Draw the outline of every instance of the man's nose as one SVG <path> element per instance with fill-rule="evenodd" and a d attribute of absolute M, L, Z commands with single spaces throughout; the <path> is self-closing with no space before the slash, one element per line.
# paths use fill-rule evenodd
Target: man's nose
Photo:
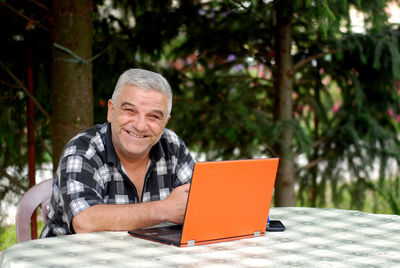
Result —
<path fill-rule="evenodd" d="M 144 131 L 146 129 L 147 125 L 146 118 L 143 116 L 139 115 L 135 118 L 134 123 L 134 127 L 139 131 Z"/>

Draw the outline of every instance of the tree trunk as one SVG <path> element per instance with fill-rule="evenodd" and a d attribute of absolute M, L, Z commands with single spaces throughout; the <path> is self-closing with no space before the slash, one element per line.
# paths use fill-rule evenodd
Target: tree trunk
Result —
<path fill-rule="evenodd" d="M 53 0 L 54 18 L 53 39 L 54 45 L 52 49 L 53 62 L 52 67 L 52 109 L 51 122 L 54 170 L 57 168 L 58 162 L 63 149 L 66 143 L 75 135 L 79 132 L 93 125 L 93 100 L 92 77 L 92 64 L 84 61 L 91 58 L 92 54 L 92 31 L 93 27 L 92 22 L 92 0 L 62 0 L 64 1 Z M 83 59 L 79 62 L 77 58 Z"/>
<path fill-rule="evenodd" d="M 294 187 L 295 181 L 294 162 L 292 148 L 293 131 L 291 122 L 293 111 L 292 103 L 293 81 L 293 65 L 291 56 L 292 26 L 290 20 L 292 13 L 291 1 L 276 1 L 275 7 L 276 15 L 276 49 L 277 67 L 275 81 L 275 109 L 274 114 L 276 122 L 281 122 L 284 126 L 277 144 L 276 145 L 276 150 L 280 158 L 280 162 L 277 175 L 277 180 L 275 186 L 275 206 L 295 206 L 295 198 Z"/>

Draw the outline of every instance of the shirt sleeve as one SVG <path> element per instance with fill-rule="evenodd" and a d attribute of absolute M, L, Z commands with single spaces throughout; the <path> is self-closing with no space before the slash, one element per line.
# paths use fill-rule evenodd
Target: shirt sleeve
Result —
<path fill-rule="evenodd" d="M 178 152 L 178 162 L 176 172 L 175 187 L 188 183 L 190 183 L 192 176 L 195 162 L 184 142 L 180 139 L 179 147 Z"/>
<path fill-rule="evenodd" d="M 59 204 L 63 207 L 63 221 L 66 222 L 70 229 L 72 229 L 72 219 L 78 214 L 91 206 L 104 203 L 102 187 L 101 182 L 95 179 L 97 171 L 96 166 L 96 162 L 93 157 L 88 157 L 88 151 L 90 151 L 90 144 L 85 147 L 79 143 L 77 143 L 65 149 L 60 164 L 59 169 L 56 175 L 57 182 L 60 194 L 60 200 Z"/>

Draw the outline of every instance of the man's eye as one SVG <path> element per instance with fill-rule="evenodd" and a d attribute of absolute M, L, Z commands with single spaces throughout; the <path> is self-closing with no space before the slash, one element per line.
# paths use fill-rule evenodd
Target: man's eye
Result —
<path fill-rule="evenodd" d="M 158 115 L 151 115 L 150 117 L 157 120 L 161 120 L 161 117 Z"/>
<path fill-rule="evenodd" d="M 130 108 L 122 108 L 123 111 L 128 112 L 134 112 L 134 110 Z"/>

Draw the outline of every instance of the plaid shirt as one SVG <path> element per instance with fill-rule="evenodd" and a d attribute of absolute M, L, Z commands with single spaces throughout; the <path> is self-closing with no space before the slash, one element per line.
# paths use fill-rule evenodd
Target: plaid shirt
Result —
<path fill-rule="evenodd" d="M 53 192 L 46 224 L 40 237 L 48 237 L 69 234 L 73 234 L 72 220 L 77 214 L 90 207 L 99 204 L 116 204 L 139 203 L 138 195 L 135 187 L 124 171 L 114 149 L 111 138 L 111 126 L 108 122 L 93 127 L 79 134 L 67 143 L 62 155 L 59 166 L 53 181 Z M 150 152 L 150 163 L 146 174 L 141 202 L 145 202 L 165 199 L 174 188 L 190 181 L 194 166 L 194 161 L 183 141 L 172 130 L 166 129 L 160 139 L 152 148 Z"/>

